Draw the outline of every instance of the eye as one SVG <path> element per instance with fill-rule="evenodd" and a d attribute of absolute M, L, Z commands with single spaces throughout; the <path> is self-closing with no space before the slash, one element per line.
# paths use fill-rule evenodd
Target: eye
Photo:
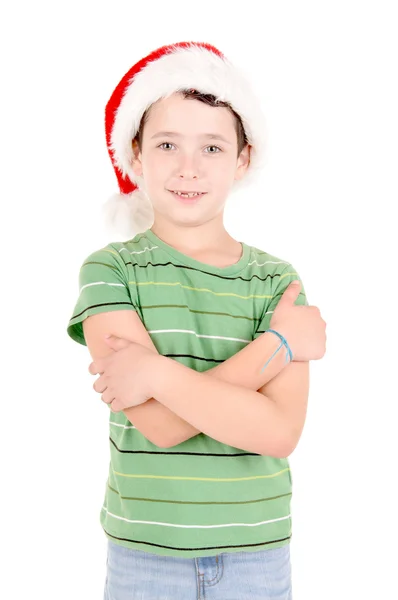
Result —
<path fill-rule="evenodd" d="M 208 152 L 211 153 L 217 153 L 222 152 L 221 148 L 220 148 L 216 146 L 210 146 L 206 148 L 213 148 L 217 150 L 217 152 Z"/>
<path fill-rule="evenodd" d="M 157 147 L 161 148 L 166 145 L 172 146 L 174 145 L 168 142 L 165 142 L 161 144 Z"/>
<path fill-rule="evenodd" d="M 207 146 L 206 150 L 210 148 L 216 150 L 211 152 L 206 152 L 209 153 L 213 153 L 213 154 L 217 153 L 222 152 L 222 149 L 216 146 L 211 145 L 213 146 Z M 164 146 L 175 146 L 169 142 L 165 142 L 161 144 L 157 147 L 164 149 L 164 150 L 168 150 L 170 148 L 164 148 Z"/>

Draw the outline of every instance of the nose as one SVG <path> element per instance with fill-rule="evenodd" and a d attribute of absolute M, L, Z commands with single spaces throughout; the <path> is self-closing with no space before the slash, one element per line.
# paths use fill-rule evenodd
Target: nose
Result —
<path fill-rule="evenodd" d="M 184 179 L 197 179 L 199 175 L 199 170 L 197 160 L 192 156 L 186 154 L 182 156 L 180 162 L 178 166 L 178 172 L 179 178 Z"/>

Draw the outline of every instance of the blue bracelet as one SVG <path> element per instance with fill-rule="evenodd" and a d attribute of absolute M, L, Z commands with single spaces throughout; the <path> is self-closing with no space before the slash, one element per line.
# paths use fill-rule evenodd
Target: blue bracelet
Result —
<path fill-rule="evenodd" d="M 271 332 L 275 334 L 280 338 L 282 342 L 281 344 L 264 366 L 261 371 L 262 372 L 263 372 L 265 368 L 275 355 L 282 347 L 284 344 L 287 349 L 286 363 L 287 362 L 289 362 L 289 356 L 291 362 L 293 359 L 293 355 L 289 345 L 287 341 L 281 334 L 276 331 L 272 329 L 269 329 L 264 332 Z"/>

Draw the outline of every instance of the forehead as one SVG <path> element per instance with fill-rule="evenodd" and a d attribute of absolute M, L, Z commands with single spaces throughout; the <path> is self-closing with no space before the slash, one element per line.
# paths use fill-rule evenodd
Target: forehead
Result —
<path fill-rule="evenodd" d="M 160 99 L 151 106 L 148 112 L 148 116 L 145 127 L 153 133 L 159 130 L 179 132 L 188 134 L 197 135 L 205 133 L 217 133 L 231 135 L 235 134 L 235 128 L 234 117 L 231 111 L 225 107 L 214 107 L 196 99 L 188 98 L 184 98 L 182 94 L 175 93 L 168 97 Z"/>

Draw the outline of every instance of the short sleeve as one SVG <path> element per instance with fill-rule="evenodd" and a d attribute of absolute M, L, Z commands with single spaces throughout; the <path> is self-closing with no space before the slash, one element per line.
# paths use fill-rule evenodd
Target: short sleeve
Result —
<path fill-rule="evenodd" d="M 276 280 L 276 286 L 273 292 L 272 298 L 266 306 L 260 322 L 254 335 L 253 339 L 257 339 L 260 335 L 270 328 L 270 323 L 274 310 L 278 304 L 285 290 L 293 281 L 298 280 L 301 282 L 301 290 L 295 302 L 295 305 L 307 305 L 309 304 L 307 299 L 303 283 L 299 275 L 290 263 L 279 276 L 274 276 L 274 280 Z"/>
<path fill-rule="evenodd" d="M 128 272 L 127 266 L 117 249 L 112 246 L 108 246 L 91 254 L 82 264 L 79 274 L 79 294 L 71 317 L 68 324 L 67 333 L 72 339 L 81 344 L 87 345 L 84 336 L 82 324 L 87 317 L 104 312 L 123 310 L 136 310 L 130 292 Z"/>

